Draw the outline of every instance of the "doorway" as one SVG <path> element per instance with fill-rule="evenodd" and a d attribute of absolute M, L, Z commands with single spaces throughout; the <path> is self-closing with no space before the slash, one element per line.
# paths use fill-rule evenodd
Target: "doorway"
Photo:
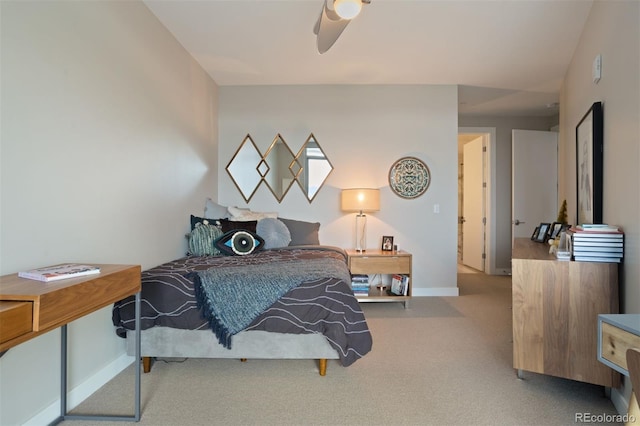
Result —
<path fill-rule="evenodd" d="M 495 154 L 496 128 L 478 128 L 460 127 L 458 135 L 458 257 L 459 272 L 483 272 L 489 274 L 496 274 L 495 259 L 495 205 Z M 465 184 L 465 154 L 467 164 L 466 173 L 472 173 L 474 177 Z M 474 201 L 467 204 L 467 209 L 471 208 L 474 211 L 464 211 L 465 199 Z M 480 144 L 480 148 L 471 148 L 471 146 Z M 467 237 L 465 242 L 465 233 Z M 464 148 L 469 145 L 468 149 Z"/>

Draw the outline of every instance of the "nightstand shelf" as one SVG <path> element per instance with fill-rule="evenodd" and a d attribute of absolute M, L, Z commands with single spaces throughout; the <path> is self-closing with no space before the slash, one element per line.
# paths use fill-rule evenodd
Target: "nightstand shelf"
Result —
<path fill-rule="evenodd" d="M 348 260 L 348 264 L 351 274 L 384 275 L 403 274 L 409 277 L 408 287 L 406 296 L 393 295 L 388 293 L 389 287 L 383 290 L 376 287 L 377 283 L 373 282 L 370 285 L 370 290 L 368 296 L 361 295 L 355 296 L 359 302 L 402 302 L 407 309 L 412 292 L 412 254 L 405 251 L 384 251 L 376 249 L 369 249 L 363 252 L 358 252 L 352 249 L 347 249 Z"/>

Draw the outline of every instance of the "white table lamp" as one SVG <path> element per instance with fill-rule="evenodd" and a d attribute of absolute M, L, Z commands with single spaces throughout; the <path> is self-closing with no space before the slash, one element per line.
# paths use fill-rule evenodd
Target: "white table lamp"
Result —
<path fill-rule="evenodd" d="M 380 210 L 380 198 L 379 189 L 361 188 L 356 188 L 352 189 L 343 189 L 341 193 L 341 210 L 346 211 L 354 211 L 359 212 L 356 216 L 356 251 L 361 252 L 366 251 L 366 224 L 367 220 L 366 215 L 362 212 L 371 212 Z"/>

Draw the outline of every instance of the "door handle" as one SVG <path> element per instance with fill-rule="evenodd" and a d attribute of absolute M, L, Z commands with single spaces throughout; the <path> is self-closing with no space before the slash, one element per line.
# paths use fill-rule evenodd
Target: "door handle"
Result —
<path fill-rule="evenodd" d="M 517 219 L 512 223 L 517 226 L 521 224 L 523 224 L 526 222 L 522 222 Z"/>

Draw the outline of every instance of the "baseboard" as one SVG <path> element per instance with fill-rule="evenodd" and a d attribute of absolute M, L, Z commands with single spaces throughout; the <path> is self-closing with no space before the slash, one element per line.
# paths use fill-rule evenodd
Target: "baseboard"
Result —
<path fill-rule="evenodd" d="M 495 272 L 495 275 L 500 275 L 509 276 L 512 274 L 511 269 L 507 268 L 497 268 Z"/>
<path fill-rule="evenodd" d="M 127 367 L 133 363 L 134 357 L 124 354 L 109 364 L 79 385 L 69 391 L 67 398 L 67 410 L 71 410 L 77 406 Z M 52 404 L 23 424 L 26 426 L 39 426 L 45 424 L 49 424 L 60 416 L 60 397 Z"/>
<path fill-rule="evenodd" d="M 458 296 L 459 296 L 459 287 L 429 288 L 415 288 L 415 287 L 411 289 L 412 291 L 412 296 L 417 297 L 422 297 L 426 296 L 433 297 Z"/>
<path fill-rule="evenodd" d="M 628 411 L 629 404 L 627 400 L 624 396 L 622 392 L 617 388 L 612 388 L 610 398 L 616 409 L 620 415 L 625 415 Z"/>

